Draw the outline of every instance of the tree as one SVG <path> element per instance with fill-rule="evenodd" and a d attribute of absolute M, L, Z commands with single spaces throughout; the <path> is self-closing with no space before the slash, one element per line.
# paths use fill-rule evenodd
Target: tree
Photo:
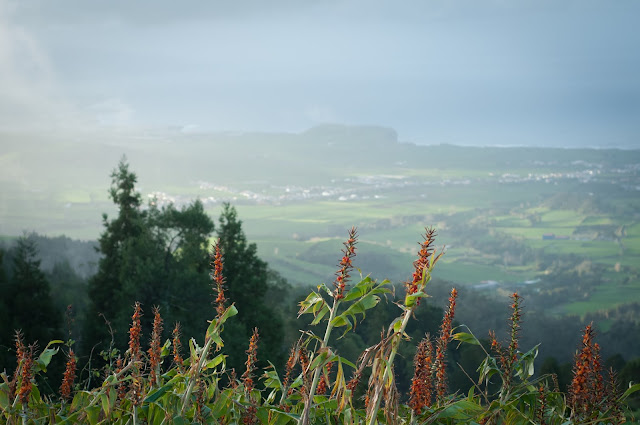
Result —
<path fill-rule="evenodd" d="M 103 222 L 105 229 L 99 240 L 99 251 L 103 256 L 100 261 L 97 274 L 89 281 L 89 295 L 90 301 L 85 329 L 85 352 L 99 344 L 101 351 L 109 347 L 109 328 L 104 321 L 109 321 L 112 329 L 126 329 L 131 315 L 131 306 L 138 300 L 150 313 L 152 306 L 159 306 L 166 323 L 181 321 L 185 336 L 189 337 L 203 328 L 211 317 L 211 307 L 202 302 L 204 297 L 209 296 L 208 275 L 206 267 L 208 261 L 207 242 L 214 229 L 213 222 L 206 214 L 200 200 L 178 209 L 171 205 L 160 208 L 152 201 L 146 210 L 142 208 L 141 196 L 135 189 L 137 178 L 124 158 L 113 172 L 110 196 L 118 208 L 118 216 L 110 220 L 104 213 Z M 124 347 L 127 335 L 122 333 L 115 336 L 116 347 Z M 147 333 L 151 328 L 151 314 L 143 317 L 143 332 Z"/>
<path fill-rule="evenodd" d="M 270 287 L 270 275 L 267 264 L 257 256 L 257 247 L 255 243 L 248 243 L 242 227 L 242 221 L 238 219 L 236 209 L 226 202 L 219 218 L 217 233 L 224 259 L 224 274 L 226 281 L 228 298 L 235 303 L 239 312 L 236 320 L 230 322 L 225 332 L 227 339 L 225 345 L 229 353 L 228 366 L 241 371 L 244 360 L 244 353 L 254 326 L 259 329 L 261 343 L 259 347 L 258 359 L 268 359 L 275 364 L 281 364 L 284 356 L 283 337 L 283 322 L 274 307 L 265 303 L 265 298 Z"/>
<path fill-rule="evenodd" d="M 28 237 L 24 236 L 17 240 L 14 248 L 10 251 L 10 255 L 13 259 L 11 277 L 2 284 L 3 290 L 4 305 L 2 309 L 4 318 L 2 329 L 2 345 L 12 346 L 14 331 L 20 329 L 24 336 L 25 341 L 33 342 L 37 341 L 41 346 L 45 346 L 49 341 L 60 338 L 61 312 L 55 309 L 50 290 L 50 284 L 40 268 L 40 262 L 35 241 Z M 4 278 L 4 272 L 0 271 L 0 281 Z"/>

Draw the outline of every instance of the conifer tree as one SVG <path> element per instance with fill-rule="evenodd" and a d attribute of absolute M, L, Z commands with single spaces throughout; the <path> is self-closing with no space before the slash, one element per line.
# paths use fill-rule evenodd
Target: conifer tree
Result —
<path fill-rule="evenodd" d="M 28 237 L 24 236 L 17 240 L 16 244 L 11 253 L 13 258 L 12 275 L 8 282 L 6 296 L 6 308 L 8 313 L 9 331 L 21 329 L 26 341 L 37 341 L 40 346 L 45 346 L 51 340 L 59 338 L 62 312 L 55 309 L 50 290 L 50 285 L 40 267 L 37 248 L 35 241 Z"/>
<path fill-rule="evenodd" d="M 213 221 L 206 215 L 201 201 L 196 201 L 178 210 L 173 204 L 159 208 L 154 201 L 143 209 L 141 195 L 134 189 L 138 178 L 130 169 L 124 157 L 113 172 L 110 196 L 118 209 L 118 215 L 110 221 L 105 213 L 103 219 L 105 229 L 99 240 L 99 250 L 102 255 L 97 273 L 89 282 L 89 304 L 84 333 L 85 340 L 83 348 L 86 354 L 95 347 L 98 353 L 109 348 L 110 340 L 108 321 L 114 330 L 127 328 L 133 303 L 139 301 L 145 311 L 150 311 L 155 306 L 159 306 L 166 323 L 181 322 L 184 336 L 188 337 L 200 334 L 210 316 L 212 306 L 202 300 L 211 299 L 207 268 L 208 260 L 207 241 L 214 229 Z M 147 335 L 152 325 L 152 314 L 142 316 L 142 332 Z M 126 341 L 126 333 L 115 334 L 115 346 L 122 348 Z"/>
<path fill-rule="evenodd" d="M 226 281 L 228 298 L 235 303 L 239 312 L 236 320 L 229 324 L 229 328 L 226 334 L 229 340 L 225 341 L 225 348 L 229 352 L 228 365 L 241 371 L 244 360 L 243 354 L 253 329 L 258 327 L 261 338 L 258 359 L 269 359 L 272 363 L 279 365 L 283 363 L 284 350 L 283 345 L 283 324 L 282 320 L 273 307 L 265 304 L 265 296 L 269 287 L 270 277 L 267 264 L 257 256 L 257 247 L 255 243 L 248 243 L 246 236 L 242 228 L 242 221 L 238 219 L 236 209 L 228 203 L 224 203 L 219 220 L 217 235 L 220 241 L 224 260 L 224 274 Z"/>

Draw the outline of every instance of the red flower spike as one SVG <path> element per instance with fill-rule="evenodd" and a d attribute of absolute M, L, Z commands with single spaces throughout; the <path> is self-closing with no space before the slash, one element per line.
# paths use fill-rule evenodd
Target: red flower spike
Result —
<path fill-rule="evenodd" d="M 438 402 L 443 401 L 447 391 L 446 366 L 445 356 L 447 347 L 452 335 L 452 322 L 455 314 L 456 300 L 458 293 L 456 288 L 452 288 L 449 300 L 449 307 L 443 319 L 441 326 L 439 338 L 436 349 L 436 394 Z"/>
<path fill-rule="evenodd" d="M 223 255 L 222 257 L 220 238 L 214 247 L 214 255 L 210 256 L 212 260 L 210 264 L 213 270 L 212 278 L 215 284 L 214 291 L 215 289 L 217 295 L 215 300 L 217 317 L 220 317 L 224 312 L 226 299 L 224 293 L 224 286 L 225 280 L 223 274 Z"/>
<path fill-rule="evenodd" d="M 60 394 L 63 399 L 66 400 L 70 398 L 71 392 L 73 387 L 73 383 L 75 379 L 76 369 L 76 364 L 77 360 L 72 349 L 70 349 L 68 355 L 69 359 L 67 361 L 62 383 L 60 389 Z"/>
<path fill-rule="evenodd" d="M 335 289 L 333 293 L 335 299 L 338 300 L 344 298 L 344 294 L 349 277 L 353 267 L 352 261 L 356 254 L 357 232 L 356 228 L 352 227 L 349 232 L 349 237 L 343 244 L 345 248 L 342 250 L 343 256 L 339 264 L 339 268 L 336 274 L 336 279 L 334 282 Z"/>
<path fill-rule="evenodd" d="M 131 357 L 132 361 L 137 362 L 140 356 L 140 347 L 141 325 L 141 321 L 142 311 L 140 303 L 136 302 L 134 306 L 134 313 L 132 316 L 132 323 L 131 327 L 129 331 L 130 336 L 129 345 L 129 353 Z"/>

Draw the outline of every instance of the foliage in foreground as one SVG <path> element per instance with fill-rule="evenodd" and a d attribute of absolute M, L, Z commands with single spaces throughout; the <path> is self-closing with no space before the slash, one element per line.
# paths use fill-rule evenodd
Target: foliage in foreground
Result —
<path fill-rule="evenodd" d="M 206 330 L 203 347 L 192 338 L 183 351 L 179 323 L 174 326 L 171 339 L 162 342 L 163 321 L 158 307 L 153 310 L 153 327 L 148 350 L 142 351 L 141 305 L 136 302 L 129 332 L 129 349 L 124 353 L 110 352 L 99 386 L 75 382 L 77 363 L 71 343 L 66 343 L 67 365 L 57 399 L 43 396 L 38 389 L 37 377 L 45 373 L 52 357 L 64 347 L 63 341 L 51 341 L 38 356 L 36 344 L 26 346 L 20 333 L 16 335 L 17 366 L 12 376 L 3 371 L 0 386 L 0 415 L 5 423 L 174 424 L 198 423 L 247 424 L 416 424 L 439 423 L 492 424 L 505 423 L 522 424 L 621 423 L 625 421 L 626 399 L 640 388 L 640 384 L 631 385 L 622 394 L 613 374 L 604 380 L 598 346 L 591 325 L 585 329 L 582 345 L 576 356 L 571 386 L 568 394 L 561 393 L 553 376 L 533 377 L 537 346 L 525 352 L 520 351 L 521 296 L 513 294 L 510 339 L 503 345 L 490 333 L 490 347 L 485 347 L 467 327 L 464 333 L 453 327 L 457 294 L 454 287 L 437 338 L 427 336 L 419 343 L 414 360 L 415 372 L 409 395 L 399 395 L 395 385 L 394 362 L 399 346 L 409 339 L 405 330 L 424 297 L 433 270 L 441 255 L 434 250 L 435 230 L 427 229 L 403 300 L 397 303 L 399 314 L 382 334 L 379 343 L 366 349 L 357 360 L 343 358 L 329 343 L 334 332 L 346 335 L 392 290 L 389 281 L 377 282 L 368 276 L 349 286 L 357 244 L 356 230 L 352 229 L 344 246 L 333 286 L 320 285 L 300 303 L 299 316 L 310 315 L 313 325 L 325 324 L 323 336 L 307 330 L 291 349 L 284 373 L 280 374 L 273 365 L 260 373 L 256 369 L 259 330 L 255 328 L 249 341 L 244 373 L 239 377 L 226 367 L 227 357 L 224 352 L 224 328 L 243 306 L 228 303 L 226 293 L 221 244 L 216 245 L 211 264 L 216 307 L 214 316 Z M 447 345 L 455 340 L 459 343 L 478 345 L 487 355 L 478 367 L 479 380 L 468 394 L 450 393 L 447 387 Z"/>

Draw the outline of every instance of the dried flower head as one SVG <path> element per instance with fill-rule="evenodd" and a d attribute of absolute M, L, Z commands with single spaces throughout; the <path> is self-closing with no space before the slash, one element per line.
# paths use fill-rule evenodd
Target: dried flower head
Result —
<path fill-rule="evenodd" d="M 226 300 L 224 290 L 225 279 L 223 275 L 223 258 L 221 250 L 221 243 L 219 238 L 214 249 L 214 255 L 210 257 L 214 260 L 210 264 L 213 270 L 212 278 L 215 284 L 214 291 L 215 289 L 217 295 L 215 299 L 217 316 L 220 317 L 224 313 Z"/>
<path fill-rule="evenodd" d="M 246 352 L 247 354 L 247 359 L 245 363 L 246 369 L 242 376 L 242 380 L 244 385 L 246 394 L 248 394 L 253 390 L 254 386 L 253 377 L 253 373 L 256 367 L 257 357 L 258 342 L 259 338 L 258 329 L 254 327 L 253 333 L 250 339 L 249 347 Z"/>
<path fill-rule="evenodd" d="M 290 353 L 287 361 L 285 367 L 285 373 L 283 381 L 283 387 L 286 388 L 288 387 L 291 381 L 291 377 L 294 368 L 297 362 L 298 356 L 297 357 L 298 350 L 298 346 L 299 342 L 291 347 Z"/>
<path fill-rule="evenodd" d="M 536 411 L 537 423 L 541 425 L 546 425 L 547 422 L 545 420 L 544 415 L 546 408 L 546 391 L 544 386 L 541 383 L 538 389 L 538 403 Z"/>
<path fill-rule="evenodd" d="M 522 297 L 519 296 L 517 292 L 510 295 L 513 301 L 512 306 L 512 315 L 510 321 L 511 325 L 511 329 L 509 349 L 509 361 L 511 366 L 510 370 L 517 359 L 517 352 L 519 344 L 519 333 L 521 325 L 520 325 L 522 314 L 522 310 L 521 305 Z"/>
<path fill-rule="evenodd" d="M 34 374 L 34 355 L 37 345 L 36 343 L 29 345 L 28 349 L 23 352 L 21 371 L 21 379 L 20 388 L 18 394 L 19 399 L 23 406 L 27 406 L 32 389 L 32 381 Z"/>
<path fill-rule="evenodd" d="M 162 346 L 161 341 L 163 326 L 163 321 L 159 311 L 159 307 L 155 306 L 153 310 L 154 314 L 154 319 L 152 333 L 149 350 L 148 349 L 150 368 L 150 377 L 149 377 L 151 385 L 155 384 L 158 378 L 161 364 L 161 352 Z"/>
<path fill-rule="evenodd" d="M 117 394 L 117 398 L 119 401 L 123 401 L 126 397 L 127 389 L 125 382 L 122 378 L 118 384 L 116 392 Z M 123 368 L 124 364 L 123 358 L 119 355 L 116 361 L 116 374 L 120 374 Z"/>
<path fill-rule="evenodd" d="M 435 243 L 436 231 L 432 228 L 426 228 L 425 231 L 424 240 L 420 245 L 420 249 L 418 253 L 418 259 L 414 261 L 413 265 L 414 267 L 414 271 L 412 275 L 412 280 L 405 284 L 407 296 L 414 294 L 421 290 L 421 285 L 423 282 L 424 272 L 429 269 L 431 261 L 435 264 L 443 254 L 441 253 L 432 260 L 431 257 L 434 252 L 433 244 Z"/>
<path fill-rule="evenodd" d="M 23 341 L 23 335 L 21 330 L 15 330 L 15 337 L 16 353 L 17 365 L 14 371 L 12 379 L 9 383 L 9 388 L 8 395 L 10 400 L 15 399 L 16 392 L 16 388 L 18 383 L 18 377 L 20 376 L 21 366 L 23 362 L 26 351 L 26 348 Z"/>
<path fill-rule="evenodd" d="M 433 387 L 432 376 L 433 354 L 433 346 L 430 340 L 430 336 L 428 334 L 419 344 L 414 359 L 414 375 L 411 386 L 409 405 L 415 413 L 419 415 L 424 407 L 430 407 Z"/>
<path fill-rule="evenodd" d="M 181 336 L 180 327 L 180 323 L 176 322 L 172 335 L 173 359 L 174 363 L 178 366 L 179 370 L 182 371 L 182 366 L 184 361 L 181 355 L 181 348 L 182 346 L 180 338 Z"/>
<path fill-rule="evenodd" d="M 132 316 L 132 324 L 129 331 L 129 353 L 130 357 L 133 362 L 137 362 L 140 357 L 140 347 L 141 327 L 141 323 L 142 311 L 140 303 L 136 302 L 134 306 L 134 313 Z"/>
<path fill-rule="evenodd" d="M 321 395 L 326 394 L 329 388 L 329 374 L 331 370 L 333 364 L 332 362 L 328 362 L 325 366 L 324 371 L 324 373 L 321 377 L 316 390 L 316 394 Z"/>
<path fill-rule="evenodd" d="M 357 232 L 356 228 L 352 227 L 349 232 L 347 241 L 343 242 L 344 248 L 342 250 L 343 256 L 338 265 L 339 269 L 336 273 L 336 278 L 334 282 L 334 297 L 337 301 L 345 297 L 344 293 L 346 289 L 346 285 L 350 277 L 350 273 L 353 268 L 352 260 L 356 255 Z"/>
<path fill-rule="evenodd" d="M 439 338 L 437 342 L 435 363 L 436 375 L 436 394 L 438 402 L 443 401 L 447 391 L 446 364 L 445 356 L 447 347 L 452 335 L 452 324 L 455 313 L 456 301 L 458 293 L 456 288 L 452 288 L 449 300 L 449 306 L 441 325 Z"/>
<path fill-rule="evenodd" d="M 247 361 L 245 362 L 246 368 L 245 372 L 242 376 L 242 380 L 244 385 L 245 395 L 250 399 L 250 394 L 254 387 L 253 378 L 253 372 L 256 368 L 258 343 L 259 338 L 258 329 L 254 328 L 252 336 L 250 339 L 249 347 L 247 351 Z M 242 418 L 243 424 L 253 424 L 257 423 L 257 419 L 256 415 L 257 409 L 252 403 L 243 414 Z"/>
<path fill-rule="evenodd" d="M 578 419 L 585 418 L 598 409 L 598 405 L 602 402 L 603 388 L 599 350 L 599 345 L 594 342 L 595 332 L 591 323 L 585 329 L 582 342 L 582 347 L 576 356 L 573 369 L 573 377 L 569 392 L 569 403 L 572 409 L 573 415 Z"/>
<path fill-rule="evenodd" d="M 63 380 L 60 388 L 60 392 L 62 399 L 66 400 L 70 398 L 71 392 L 73 387 L 73 383 L 75 379 L 77 360 L 74 353 L 72 349 L 70 349 L 68 355 L 68 359 L 63 377 Z"/>

